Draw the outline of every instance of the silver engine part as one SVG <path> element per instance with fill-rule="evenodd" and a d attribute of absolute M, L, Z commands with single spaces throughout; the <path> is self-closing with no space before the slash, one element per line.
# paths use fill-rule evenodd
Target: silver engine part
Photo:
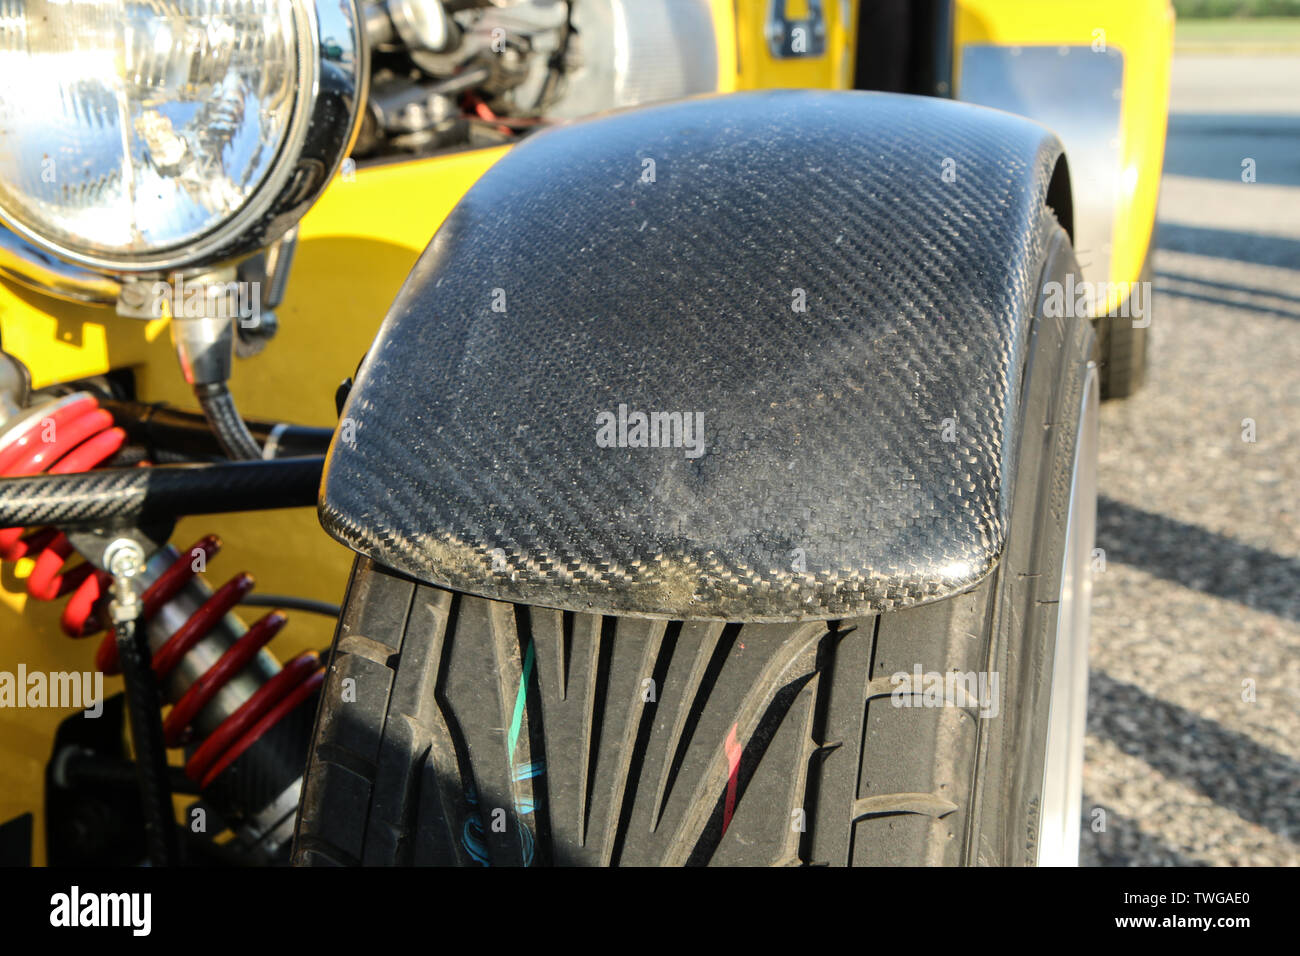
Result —
<path fill-rule="evenodd" d="M 565 120 L 638 104 L 664 101 L 717 90 L 719 62 L 710 0 L 375 0 L 366 7 L 366 30 L 376 61 L 368 113 L 357 153 L 421 151 L 462 142 L 505 142 L 546 120 Z"/>
<path fill-rule="evenodd" d="M 621 107 L 670 100 L 717 90 L 719 69 L 713 17 L 708 0 L 574 0 L 572 18 L 575 50 L 569 60 L 564 91 L 548 114 L 558 118 L 574 118 Z"/>

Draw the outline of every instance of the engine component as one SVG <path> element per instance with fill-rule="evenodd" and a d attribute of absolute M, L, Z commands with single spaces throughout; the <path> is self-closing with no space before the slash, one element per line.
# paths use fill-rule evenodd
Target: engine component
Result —
<path fill-rule="evenodd" d="M 711 5 L 707 0 L 574 0 L 572 19 L 575 48 L 566 68 L 564 91 L 549 108 L 548 115 L 559 118 L 573 118 L 617 108 L 663 101 L 716 91 L 719 83 L 718 50 Z"/>
<path fill-rule="evenodd" d="M 382 2 L 368 4 L 365 9 L 366 34 L 369 41 L 381 47 L 391 46 L 396 39 L 413 51 L 443 52 L 456 45 L 461 37 L 458 26 L 450 17 L 441 0 L 382 0 Z"/>

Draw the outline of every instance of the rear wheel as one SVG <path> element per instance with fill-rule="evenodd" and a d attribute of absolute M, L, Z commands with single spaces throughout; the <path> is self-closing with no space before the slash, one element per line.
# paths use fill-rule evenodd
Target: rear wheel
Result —
<path fill-rule="evenodd" d="M 1087 468 L 1096 421 L 1094 336 L 1089 322 L 1039 317 L 1030 333 L 1009 539 L 999 567 L 971 590 L 928 605 L 847 620 L 776 624 L 665 621 L 571 613 L 486 600 L 417 582 L 363 558 L 357 560 L 337 636 L 304 785 L 294 856 L 298 864 L 832 864 L 839 865 L 1069 862 L 1077 848 L 1083 705 L 1086 688 L 1087 567 L 1095 493 Z M 1043 283 L 1076 268 L 1067 238 L 1050 217 Z"/>
<path fill-rule="evenodd" d="M 1151 304 L 1149 295 L 1144 295 L 1142 300 L 1146 308 L 1142 317 L 1130 316 L 1103 316 L 1097 319 L 1097 331 L 1101 354 L 1100 371 L 1100 394 L 1102 399 L 1126 398 L 1136 393 L 1145 383 L 1148 365 L 1148 338 Z M 1150 253 L 1138 278 L 1144 289 L 1151 289 Z"/>

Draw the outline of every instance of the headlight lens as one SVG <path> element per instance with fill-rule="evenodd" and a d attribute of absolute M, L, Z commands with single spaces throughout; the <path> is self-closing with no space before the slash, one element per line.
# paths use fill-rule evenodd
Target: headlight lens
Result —
<path fill-rule="evenodd" d="M 109 255 L 156 252 L 194 240 L 233 214 L 262 183 L 284 141 L 293 109 L 297 63 L 291 5 L 275 0 L 230 3 L 136 3 L 107 0 L 72 2 L 31 2 L 0 4 L 4 26 L 0 31 L 0 119 L 6 131 L 0 151 L 0 203 L 13 218 L 73 251 Z"/>
<path fill-rule="evenodd" d="M 301 4 L 280 0 L 0 0 L 0 214 L 12 227 L 72 260 L 102 267 L 133 269 L 150 263 L 165 266 L 203 245 L 204 239 L 245 212 L 269 179 L 288 178 L 308 121 L 299 98 L 311 98 L 316 79 L 312 29 Z"/>

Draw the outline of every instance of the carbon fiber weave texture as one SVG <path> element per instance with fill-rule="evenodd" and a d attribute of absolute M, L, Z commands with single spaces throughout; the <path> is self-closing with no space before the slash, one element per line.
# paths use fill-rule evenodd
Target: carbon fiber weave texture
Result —
<path fill-rule="evenodd" d="M 321 457 L 192 466 L 110 468 L 64 474 L 46 474 L 0 479 L 0 528 L 52 524 L 66 527 L 168 519 L 187 514 L 208 514 L 310 505 L 321 474 Z"/>
<path fill-rule="evenodd" d="M 903 96 L 790 91 L 709 98 L 622 113 L 539 134 L 504 157 L 465 195 L 408 278 L 357 378 L 328 460 L 321 504 L 322 524 L 343 543 L 416 578 L 489 597 L 572 610 L 753 621 L 838 617 L 901 607 L 955 592 L 989 572 L 1004 542 L 1021 367 L 1042 253 L 1044 200 L 1060 146 L 1047 130 L 1017 117 L 949 101 Z M 703 416 L 703 454 L 688 447 L 601 447 L 598 414 L 640 411 Z"/>

